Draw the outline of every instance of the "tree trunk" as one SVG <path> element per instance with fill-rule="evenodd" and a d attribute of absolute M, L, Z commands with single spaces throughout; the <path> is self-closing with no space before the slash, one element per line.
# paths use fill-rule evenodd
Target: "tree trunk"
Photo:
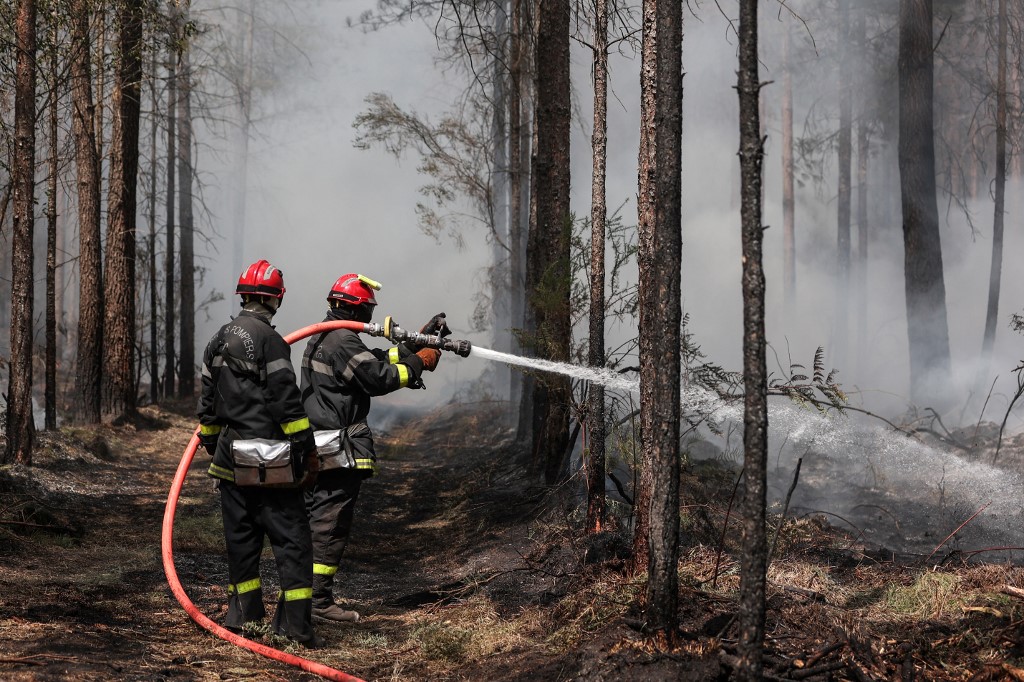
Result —
<path fill-rule="evenodd" d="M 57 47 L 59 36 L 54 16 L 50 15 L 51 35 L 49 74 L 50 95 L 48 125 L 48 140 L 49 152 L 47 186 L 47 240 L 46 263 L 46 312 L 45 335 L 46 340 L 45 361 L 44 428 L 50 431 L 56 430 L 56 405 L 57 401 L 56 372 L 57 359 L 56 342 L 56 288 L 57 214 L 58 136 L 58 68 Z"/>
<path fill-rule="evenodd" d="M 763 230 L 760 201 L 762 178 L 763 151 L 758 118 L 758 101 L 760 97 L 756 0 L 741 0 L 739 27 L 739 74 L 738 78 L 741 174 L 742 280 L 744 315 L 744 457 L 745 487 L 740 509 L 742 514 L 740 603 L 739 608 L 739 666 L 737 678 L 752 682 L 762 679 L 763 666 L 762 657 L 765 630 L 766 512 L 767 441 L 768 436 L 766 350 L 765 331 L 765 278 L 762 263 Z"/>
<path fill-rule="evenodd" d="M 159 34 L 155 38 L 152 50 L 150 79 L 151 91 L 151 137 L 149 201 L 150 205 L 148 246 L 149 266 L 149 359 L 150 399 L 155 405 L 159 400 L 159 369 L 157 324 L 158 306 L 157 283 L 156 234 L 157 184 L 157 156 L 159 99 L 157 95 Z"/>
<path fill-rule="evenodd" d="M 178 369 L 178 396 L 184 398 L 193 397 L 195 391 L 194 372 L 195 368 L 194 351 L 195 342 L 194 249 L 193 200 L 192 190 L 193 178 L 192 152 L 191 89 L 190 48 L 187 42 L 182 51 L 180 69 L 178 76 L 179 89 L 178 98 L 178 155 L 180 242 L 180 325 L 179 329 L 180 355 Z"/>
<path fill-rule="evenodd" d="M 245 231 L 247 203 L 249 141 L 251 133 L 254 40 L 255 34 L 255 0 L 250 0 L 247 11 L 239 9 L 240 27 L 244 36 L 242 51 L 244 55 L 244 62 L 241 87 L 239 94 L 239 111 L 238 150 L 237 155 L 235 205 L 232 213 L 234 246 L 232 252 L 233 272 L 240 273 L 244 268 Z"/>
<path fill-rule="evenodd" d="M 142 64 L 141 57 L 143 0 L 127 0 L 117 11 L 117 70 L 112 93 L 112 123 L 105 290 L 105 329 L 107 342 L 104 346 L 105 411 L 117 420 L 134 419 L 137 409 L 134 365 L 135 357 L 135 309 L 136 219 L 138 155 Z"/>
<path fill-rule="evenodd" d="M 857 229 L 856 280 L 855 284 L 857 307 L 857 367 L 863 377 L 865 370 L 868 340 L 867 329 L 867 309 L 868 295 L 867 284 L 869 232 L 868 199 L 869 137 L 868 119 L 869 113 L 869 90 L 870 84 L 867 74 L 866 8 L 862 6 L 856 10 L 855 30 L 857 45 L 857 61 L 862 74 L 859 78 L 861 103 L 856 129 L 858 167 L 857 168 L 857 214 L 856 219 Z"/>
<path fill-rule="evenodd" d="M 76 48 L 72 50 L 72 121 L 75 140 L 78 192 L 79 250 L 79 280 L 78 331 L 76 365 L 76 420 L 85 423 L 95 423 L 100 420 L 103 335 L 103 292 L 100 203 L 100 170 L 95 133 L 95 107 L 92 95 L 91 55 L 89 33 L 91 0 L 75 0 L 72 11 L 73 21 L 71 43 Z"/>
<path fill-rule="evenodd" d="M 175 294 L 176 269 L 175 260 L 175 216 L 176 204 L 175 191 L 177 154 L 176 150 L 177 130 L 176 112 L 177 106 L 177 74 L 176 67 L 178 56 L 178 17 L 175 7 L 170 7 L 171 43 L 169 47 L 167 66 L 167 90 L 168 94 L 167 111 L 167 131 L 166 190 L 165 205 L 166 215 L 164 336 L 164 347 L 165 357 L 163 379 L 163 395 L 169 398 L 175 395 L 174 389 L 176 376 L 175 363 Z"/>
<path fill-rule="evenodd" d="M 3 462 L 31 464 L 35 433 L 32 404 L 33 366 L 33 226 L 35 153 L 36 27 L 36 0 L 18 0 L 15 26 L 17 50 L 15 80 L 15 100 L 14 161 L 12 171 L 13 199 L 10 354 L 6 420 L 7 446 Z"/>
<path fill-rule="evenodd" d="M 794 162 L 793 107 L 792 62 L 791 58 L 792 42 L 792 32 L 791 19 L 787 17 L 783 47 L 783 97 L 781 117 L 782 121 L 782 189 L 784 262 L 783 279 L 785 317 L 787 325 L 793 322 L 796 302 L 796 258 L 795 225 Z"/>
<path fill-rule="evenodd" d="M 986 383 L 996 332 L 1001 284 L 1003 240 L 1004 235 L 1007 131 L 1007 17 L 1006 0 L 998 0 L 998 38 L 997 42 L 998 58 L 996 93 L 997 100 L 996 123 L 996 160 L 994 194 L 994 211 L 992 249 L 986 318 L 978 378 L 980 386 Z"/>
<path fill-rule="evenodd" d="M 558 361 L 568 361 L 571 337 L 570 316 L 570 254 L 571 220 L 569 203 L 570 173 L 569 141 L 571 119 L 569 37 L 570 6 L 568 0 L 550 0 L 540 3 L 535 62 L 546 66 L 537 70 L 536 115 L 537 144 L 533 155 L 532 192 L 536 202 L 536 220 L 530 226 L 527 257 L 527 289 L 530 293 L 529 306 L 534 325 L 534 350 L 539 356 Z M 567 472 L 568 423 L 571 394 L 569 380 L 564 377 L 546 376 L 535 380 L 532 395 L 532 467 L 550 485 L 562 480 Z"/>
<path fill-rule="evenodd" d="M 905 254 L 905 283 L 910 365 L 910 397 L 919 406 L 945 395 L 950 373 L 950 354 L 936 193 L 933 115 L 933 69 L 932 0 L 900 0 L 899 74 L 900 127 L 899 156 Z"/>
<path fill-rule="evenodd" d="M 852 67 L 850 63 L 850 15 L 849 0 L 839 0 L 839 25 L 838 29 L 839 57 L 839 80 L 838 180 L 837 209 L 837 254 L 835 351 L 834 360 L 841 366 L 846 365 L 846 351 L 848 346 L 849 318 L 848 304 L 850 288 L 851 246 L 851 179 L 852 157 L 851 132 L 852 110 Z"/>
<path fill-rule="evenodd" d="M 591 227 L 591 258 L 588 362 L 592 366 L 603 367 L 605 363 L 605 234 L 606 212 L 607 116 L 608 61 L 608 9 L 606 0 L 596 0 L 593 43 L 594 57 L 594 110 Z M 586 526 L 589 533 L 602 530 L 605 508 L 605 436 L 605 402 L 604 387 L 596 382 L 589 386 L 588 425 L 588 456 L 586 465 L 588 498 Z"/>
<path fill-rule="evenodd" d="M 96 147 L 96 154 L 98 161 L 99 180 L 100 184 L 99 190 L 102 194 L 104 151 L 104 121 L 106 73 L 106 36 L 107 32 L 106 11 L 103 3 L 93 3 L 96 8 L 96 45 L 97 49 L 96 60 L 96 93 L 94 123 L 95 127 L 94 140 Z"/>
<path fill-rule="evenodd" d="M 511 0 L 510 75 L 511 84 L 509 96 L 510 222 L 509 242 L 510 248 L 510 314 L 512 327 L 517 330 L 525 330 L 525 249 L 530 217 L 530 195 L 523 189 L 529 187 L 531 130 L 526 105 L 529 100 L 529 34 L 526 9 L 529 0 Z M 524 382 L 521 371 L 510 368 L 510 403 L 519 406 L 522 414 Z M 523 351 L 517 334 L 512 334 L 511 352 L 518 354 Z M 520 422 L 525 415 L 519 414 Z"/>
<path fill-rule="evenodd" d="M 681 301 L 680 291 L 681 253 L 682 5 L 667 0 L 645 0 L 643 4 L 643 30 L 641 76 L 641 130 L 638 183 L 638 243 L 640 328 L 639 345 L 641 397 L 640 408 L 641 449 L 643 454 L 642 492 L 636 495 L 637 506 L 648 514 L 643 526 L 647 527 L 647 558 L 648 580 L 645 603 L 646 624 L 661 649 L 673 647 L 677 640 L 678 616 L 679 460 Z"/>

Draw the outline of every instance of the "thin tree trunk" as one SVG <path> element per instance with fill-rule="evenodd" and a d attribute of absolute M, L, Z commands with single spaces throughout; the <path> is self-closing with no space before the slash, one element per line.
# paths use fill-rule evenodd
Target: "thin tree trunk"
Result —
<path fill-rule="evenodd" d="M 850 63 L 850 15 L 849 0 L 839 0 L 839 107 L 838 162 L 837 229 L 837 259 L 835 360 L 840 366 L 844 365 L 848 346 L 849 318 L 848 302 L 850 291 L 851 247 L 851 178 L 852 156 L 851 133 L 852 109 L 852 67 Z"/>
<path fill-rule="evenodd" d="M 102 3 L 94 3 L 97 8 L 96 46 L 97 50 L 96 65 L 96 93 L 94 123 L 95 127 L 94 139 L 98 164 L 100 186 L 99 190 L 102 195 L 102 190 L 105 140 L 104 142 L 104 122 L 106 73 L 105 69 L 106 41 L 107 28 L 106 21 L 106 10 Z"/>
<path fill-rule="evenodd" d="M 59 35 L 54 17 L 51 13 L 50 76 L 49 80 L 50 92 L 48 127 L 49 155 L 47 185 L 47 241 L 46 264 L 46 313 L 45 334 L 46 340 L 45 363 L 44 416 L 45 429 L 51 431 L 56 430 L 56 405 L 57 401 L 56 372 L 57 359 L 56 342 L 56 290 L 57 224 L 58 126 L 57 108 L 58 102 L 58 71 L 57 46 Z"/>
<path fill-rule="evenodd" d="M 933 115 L 933 37 L 931 0 L 900 0 L 899 74 L 900 126 L 899 153 L 905 257 L 905 280 L 910 366 L 910 396 L 914 404 L 923 405 L 946 396 L 950 372 L 949 341 L 936 191 Z"/>
<path fill-rule="evenodd" d="M 237 164 L 235 181 L 237 184 L 233 214 L 233 272 L 242 272 L 245 253 L 245 233 L 247 201 L 249 146 L 251 131 L 254 41 L 255 35 L 255 0 L 250 0 L 248 9 L 245 13 L 243 46 L 244 62 L 242 80 L 239 96 L 239 119 Z M 239 13 L 243 14 L 240 8 Z"/>
<path fill-rule="evenodd" d="M 996 159 L 994 195 L 994 211 L 992 249 L 986 318 L 979 369 L 979 383 L 986 383 L 996 332 L 1001 284 L 1002 256 L 1004 238 L 1007 131 L 1007 13 L 1006 0 L 998 0 L 998 38 L 997 42 L 998 58 L 996 91 L 997 99 L 996 126 Z"/>
<path fill-rule="evenodd" d="M 134 419 L 137 407 L 134 364 L 135 360 L 135 291 L 137 182 L 142 64 L 141 57 L 143 0 L 127 0 L 117 11 L 117 71 L 112 93 L 112 126 L 105 290 L 105 329 L 107 342 L 104 347 L 105 411 L 117 420 Z"/>
<path fill-rule="evenodd" d="M 75 0 L 72 10 L 72 119 L 75 141 L 78 188 L 79 250 L 79 279 L 78 330 L 76 368 L 76 419 L 87 424 L 100 421 L 103 333 L 103 291 L 100 214 L 100 171 L 94 125 L 95 107 L 92 95 L 91 55 L 89 34 L 90 0 Z"/>
<path fill-rule="evenodd" d="M 536 221 L 531 224 L 527 256 L 527 290 L 531 292 L 530 306 L 535 328 L 535 353 L 557 361 L 568 361 L 571 336 L 570 303 L 570 259 L 571 219 L 569 201 L 570 177 L 569 149 L 571 112 L 569 41 L 570 5 L 568 0 L 551 0 L 541 3 L 536 50 L 538 64 L 546 67 L 537 71 L 536 118 L 537 143 L 533 157 L 532 191 L 536 199 Z M 535 381 L 533 392 L 532 468 L 550 485 L 562 480 L 567 473 L 568 422 L 571 393 L 568 378 L 548 376 Z"/>
<path fill-rule="evenodd" d="M 643 494 L 635 497 L 647 512 L 647 584 L 645 610 L 647 629 L 654 634 L 656 645 L 664 650 L 676 646 L 678 627 L 679 462 L 681 291 L 681 239 L 682 29 L 682 4 L 664 0 L 644 0 L 641 78 L 641 132 L 638 186 L 638 243 L 640 328 L 639 345 L 641 397 L 640 410 L 641 446 L 643 457 Z"/>
<path fill-rule="evenodd" d="M 14 162 L 12 170 L 13 200 L 10 354 L 6 420 L 7 447 L 3 459 L 4 463 L 31 464 L 35 433 L 32 404 L 33 366 L 33 221 L 35 153 L 36 39 L 36 0 L 18 0 L 15 29 L 17 50 L 15 80 L 15 99 Z"/>
<path fill-rule="evenodd" d="M 745 487 L 740 509 L 742 513 L 740 602 L 739 607 L 739 679 L 752 682 L 762 679 L 763 666 L 762 657 L 765 630 L 766 518 L 767 441 L 768 437 L 766 349 L 765 332 L 765 277 L 762 263 L 763 231 L 760 201 L 762 178 L 763 151 L 758 118 L 758 103 L 760 96 L 756 0 L 741 0 L 739 26 L 739 74 L 738 78 L 741 176 L 742 268 L 742 282 L 744 313 L 744 457 Z"/>
<path fill-rule="evenodd" d="M 513 328 L 519 330 L 526 329 L 525 257 L 527 236 L 530 222 L 530 199 L 529 190 L 532 134 L 529 115 L 530 59 L 529 1 L 525 0 L 512 0 L 511 17 L 512 31 L 510 49 L 511 88 L 509 95 L 509 114 L 510 202 L 511 210 L 510 219 L 511 323 Z M 518 418 L 521 423 L 528 421 L 525 415 L 523 373 L 510 367 L 510 404 L 520 406 Z M 514 333 L 512 337 L 511 351 L 519 355 L 522 351 L 519 335 Z"/>
<path fill-rule="evenodd" d="M 857 306 L 857 366 L 862 376 L 865 370 L 868 339 L 867 330 L 867 310 L 868 294 L 867 285 L 869 229 L 868 202 L 869 134 L 868 122 L 869 108 L 869 98 L 868 89 L 870 85 L 867 75 L 866 8 L 862 6 L 856 9 L 855 30 L 857 45 L 857 60 L 862 74 L 859 78 L 861 103 L 856 129 L 857 151 L 857 213 L 856 220 L 857 228 L 856 281 L 855 285 Z"/>
<path fill-rule="evenodd" d="M 155 35 L 151 60 L 150 84 L 151 88 L 151 137 L 149 203 L 150 203 L 148 249 L 149 261 L 149 359 L 150 399 L 155 405 L 159 400 L 159 365 L 157 331 L 158 300 L 157 291 L 156 229 L 157 191 L 157 151 L 159 98 L 157 93 L 159 37 Z"/>
<path fill-rule="evenodd" d="M 787 16 L 783 46 L 783 99 L 781 116 L 782 120 L 782 185 L 784 264 L 783 280 L 785 317 L 787 324 L 792 323 L 796 304 L 796 253 L 795 228 L 794 159 L 793 110 L 793 93 L 791 52 L 792 48 L 792 32 L 791 21 Z"/>
<path fill-rule="evenodd" d="M 592 366 L 604 366 L 605 362 L 605 238 L 606 216 L 607 112 L 608 64 L 608 10 L 606 0 L 596 0 L 593 44 L 594 56 L 594 123 L 592 144 L 593 152 L 591 227 L 591 258 L 588 362 Z M 605 402 L 604 387 L 596 382 L 589 386 L 588 427 L 588 460 L 586 465 L 588 497 L 586 527 L 592 533 L 602 530 L 606 503 L 605 494 Z"/>
<path fill-rule="evenodd" d="M 176 150 L 177 130 L 176 112 L 177 106 L 177 65 L 178 16 L 173 6 L 171 11 L 172 39 L 169 48 L 167 67 L 168 76 L 167 81 L 168 100 L 167 105 L 167 131 L 166 190 L 165 205 L 166 217 L 164 335 L 164 349 L 165 357 L 163 379 L 163 395 L 169 398 L 175 395 L 174 389 L 176 376 L 175 363 L 175 294 L 176 269 L 175 260 L 175 220 L 176 202 L 175 191 L 177 154 Z"/>
<path fill-rule="evenodd" d="M 178 153 L 180 244 L 180 325 L 179 329 L 180 355 L 178 369 L 178 396 L 184 398 L 193 397 L 195 392 L 194 374 L 195 370 L 194 349 L 195 344 L 194 245 L 193 204 L 192 186 L 193 182 L 192 147 L 191 92 L 190 47 L 186 44 L 183 48 L 179 78 L 178 117 Z"/>

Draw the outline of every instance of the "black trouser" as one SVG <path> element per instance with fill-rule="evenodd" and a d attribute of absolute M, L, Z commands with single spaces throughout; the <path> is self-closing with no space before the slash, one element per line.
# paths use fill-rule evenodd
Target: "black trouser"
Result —
<path fill-rule="evenodd" d="M 337 570 L 348 541 L 352 523 L 355 505 L 364 473 L 356 469 L 345 468 L 323 471 L 318 476 L 313 490 L 306 492 L 306 503 L 312 535 L 314 572 L 318 575 L 333 577 Z"/>
<path fill-rule="evenodd" d="M 246 622 L 262 619 L 265 615 L 260 579 L 259 563 L 265 535 L 269 538 L 276 561 L 281 589 L 272 626 L 272 632 L 303 642 L 313 639 L 311 606 L 312 586 L 312 546 L 302 489 L 244 488 L 222 479 L 219 484 L 229 569 L 229 606 L 224 626 L 239 629 Z"/>

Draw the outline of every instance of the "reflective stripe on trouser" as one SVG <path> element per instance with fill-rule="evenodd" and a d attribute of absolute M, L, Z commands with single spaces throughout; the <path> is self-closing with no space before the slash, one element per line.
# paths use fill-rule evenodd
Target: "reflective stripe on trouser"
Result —
<path fill-rule="evenodd" d="M 306 506 L 309 514 L 313 545 L 312 564 L 322 568 L 315 573 L 326 576 L 332 567 L 336 573 L 347 544 L 352 523 L 354 510 L 364 473 L 358 470 L 348 469 L 337 469 L 323 472 L 318 476 L 314 488 L 306 493 Z"/>
<path fill-rule="evenodd" d="M 276 561 L 281 589 L 290 594 L 310 593 L 312 585 L 312 548 L 302 491 L 298 489 L 241 488 L 225 481 L 220 484 L 224 528 L 228 558 L 229 580 L 238 587 L 259 574 L 259 562 L 265 536 L 269 538 Z M 312 638 L 311 601 L 307 598 L 287 601 L 281 599 L 274 620 L 274 632 L 302 642 Z M 240 627 L 244 622 L 262 619 L 265 615 L 261 590 L 242 591 L 236 587 L 236 595 L 229 595 L 229 609 L 225 624 L 232 627 Z"/>
<path fill-rule="evenodd" d="M 263 620 L 265 613 L 265 609 L 262 598 L 261 582 L 259 576 L 228 585 L 228 613 L 224 625 L 231 628 L 240 629 L 247 622 Z"/>

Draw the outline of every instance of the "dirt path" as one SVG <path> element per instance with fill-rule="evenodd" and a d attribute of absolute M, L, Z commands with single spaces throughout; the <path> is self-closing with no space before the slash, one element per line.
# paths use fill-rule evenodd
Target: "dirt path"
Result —
<path fill-rule="evenodd" d="M 169 485 L 193 426 L 191 419 L 166 412 L 146 411 L 153 424 L 147 429 L 110 428 L 45 437 L 31 469 L 5 469 L 0 481 L 3 504 L 18 506 L 25 525 L 5 525 L 0 545 L 0 678 L 14 680 L 311 679 L 315 677 L 224 643 L 194 625 L 169 592 L 160 562 L 160 528 Z M 412 424 L 381 440 L 381 474 L 364 485 L 349 551 L 343 569 L 343 593 L 364 616 L 359 625 L 318 624 L 318 632 L 328 640 L 328 649 L 298 653 L 366 679 L 417 679 L 421 650 L 439 604 L 453 598 L 440 590 L 459 590 L 467 543 L 486 540 L 467 525 L 466 499 L 487 469 L 484 454 L 498 448 L 498 434 L 484 427 L 495 415 L 482 412 L 477 418 L 459 420 L 461 447 L 451 448 L 443 414 L 435 416 L 426 432 Z M 192 466 L 179 502 L 175 527 L 176 566 L 184 588 L 200 610 L 219 623 L 223 615 L 226 574 L 217 494 L 204 472 L 208 460 L 200 452 Z M 434 659 L 455 668 L 465 660 L 455 640 Z M 271 596 L 278 587 L 269 549 L 264 555 L 264 593 Z M 91 453 L 81 443 L 95 441 Z"/>

